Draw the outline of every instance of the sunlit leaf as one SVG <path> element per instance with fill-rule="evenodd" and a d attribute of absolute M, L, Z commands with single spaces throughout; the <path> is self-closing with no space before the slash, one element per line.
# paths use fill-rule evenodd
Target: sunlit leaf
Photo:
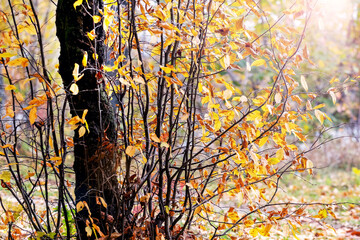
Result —
<path fill-rule="evenodd" d="M 70 87 L 70 89 L 69 89 L 72 93 L 73 95 L 77 95 L 79 93 L 79 89 L 77 84 L 75 83 L 73 83 Z"/>
<path fill-rule="evenodd" d="M 276 93 L 275 96 L 275 101 L 277 104 L 281 103 L 282 97 L 280 93 Z"/>
<path fill-rule="evenodd" d="M 352 170 L 353 173 L 360 176 L 360 169 L 359 169 L 355 167 L 353 167 Z"/>
<path fill-rule="evenodd" d="M 90 226 L 86 226 L 85 228 L 86 234 L 87 232 L 87 237 L 91 237 L 93 231 L 92 230 Z"/>
<path fill-rule="evenodd" d="M 267 62 L 263 59 L 259 59 L 255 61 L 251 64 L 251 67 L 255 66 L 259 66 L 267 64 L 265 63 Z"/>
<path fill-rule="evenodd" d="M 167 74 L 169 74 L 172 70 L 172 69 L 168 67 L 160 66 L 161 69 Z"/>
<path fill-rule="evenodd" d="M 321 124 L 323 124 L 324 118 L 324 117 L 323 113 L 319 110 L 315 110 L 315 115 L 317 119 L 318 119 Z"/>
<path fill-rule="evenodd" d="M 276 154 L 276 158 L 280 160 L 283 160 L 284 158 L 285 153 L 284 152 L 283 148 L 281 148 L 277 150 Z"/>
<path fill-rule="evenodd" d="M 73 5 L 76 11 L 76 7 L 80 6 L 81 5 L 82 5 L 83 0 L 76 0 Z"/>
<path fill-rule="evenodd" d="M 314 216 L 314 218 L 318 218 L 323 219 L 327 217 L 327 210 L 326 209 L 323 209 L 319 210 L 318 214 Z"/>
<path fill-rule="evenodd" d="M 96 36 L 95 31 L 93 30 L 89 31 L 91 32 L 87 32 L 87 36 L 88 36 L 90 40 L 94 40 Z"/>
<path fill-rule="evenodd" d="M 84 75 L 84 74 L 79 75 L 79 66 L 76 62 L 75 64 L 74 67 L 72 74 L 75 82 L 80 80 Z"/>
<path fill-rule="evenodd" d="M 279 159 L 275 157 L 267 159 L 269 165 L 274 165 L 280 162 L 280 159 Z"/>
<path fill-rule="evenodd" d="M 7 85 L 5 88 L 5 90 L 9 90 L 8 91 L 12 90 L 16 90 L 16 86 L 12 85 Z"/>
<path fill-rule="evenodd" d="M 28 66 L 29 62 L 27 58 L 20 57 L 22 58 L 19 58 L 12 60 L 7 63 L 8 66 L 14 66 L 12 67 L 20 66 L 24 67 Z"/>
<path fill-rule="evenodd" d="M 0 58 L 7 58 L 18 55 L 16 54 L 11 53 L 5 52 L 7 53 L 0 53 Z"/>
<path fill-rule="evenodd" d="M 29 120 L 31 125 L 32 125 L 34 124 L 37 117 L 37 109 L 38 108 L 34 107 L 30 110 L 29 116 Z"/>
<path fill-rule="evenodd" d="M 259 142 L 259 146 L 261 147 L 268 141 L 268 137 L 267 136 L 262 138 L 261 138 Z"/>
<path fill-rule="evenodd" d="M 302 87 L 304 88 L 307 93 L 308 91 L 308 86 L 305 78 L 302 74 L 300 78 L 300 79 Z"/>
<path fill-rule="evenodd" d="M 157 134 L 152 133 L 150 136 L 151 140 L 152 140 L 157 143 L 160 143 L 162 141 L 155 135 Z"/>
<path fill-rule="evenodd" d="M 101 17 L 97 15 L 95 15 L 94 17 L 93 15 L 93 19 L 94 23 L 97 23 L 101 21 Z"/>
<path fill-rule="evenodd" d="M 8 171 L 3 171 L 0 175 L 0 179 L 4 181 L 5 182 L 10 182 L 11 177 L 11 173 Z"/>
<path fill-rule="evenodd" d="M 128 156 L 133 157 L 135 154 L 135 150 L 136 150 L 135 146 L 133 146 L 129 145 L 126 149 L 126 151 L 125 151 Z"/>
<path fill-rule="evenodd" d="M 82 64 L 85 68 L 87 66 L 88 54 L 85 50 L 82 61 Z"/>
<path fill-rule="evenodd" d="M 84 135 L 86 132 L 86 130 L 84 126 L 81 126 L 79 129 L 79 137 L 85 136 Z"/>
<path fill-rule="evenodd" d="M 225 99 L 229 99 L 232 95 L 233 93 L 230 89 L 226 89 L 223 94 L 223 98 Z"/>

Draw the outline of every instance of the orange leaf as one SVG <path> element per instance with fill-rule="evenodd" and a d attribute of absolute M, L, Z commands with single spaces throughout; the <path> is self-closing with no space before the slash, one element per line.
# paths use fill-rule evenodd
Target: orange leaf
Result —
<path fill-rule="evenodd" d="M 18 58 L 11 61 L 6 64 L 9 66 L 20 66 L 24 67 L 28 66 L 28 59 L 26 58 L 21 58 L 23 57 L 19 58 Z"/>
<path fill-rule="evenodd" d="M 34 107 L 30 110 L 29 117 L 29 119 L 32 126 L 34 124 L 37 117 L 37 109 L 38 108 Z"/>
<path fill-rule="evenodd" d="M 125 149 L 127 150 L 125 151 L 128 156 L 133 157 L 135 154 L 135 150 L 137 149 L 133 146 L 129 146 Z"/>

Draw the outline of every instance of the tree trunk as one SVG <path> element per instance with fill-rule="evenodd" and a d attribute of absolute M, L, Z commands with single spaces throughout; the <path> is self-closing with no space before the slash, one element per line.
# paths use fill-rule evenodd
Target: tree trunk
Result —
<path fill-rule="evenodd" d="M 116 138 L 116 131 L 113 111 L 103 87 L 103 78 L 100 71 L 104 56 L 104 34 L 102 22 L 94 24 L 91 14 L 101 16 L 99 12 L 103 7 L 101 0 L 87 0 L 75 9 L 73 5 L 76 0 L 59 0 L 57 7 L 56 26 L 61 49 L 59 60 L 59 72 L 62 78 L 70 108 L 71 115 L 82 117 L 84 110 L 88 110 L 86 117 L 88 129 L 83 137 L 79 137 L 79 128 L 87 125 L 81 122 L 75 131 L 74 142 L 74 170 L 76 177 L 75 195 L 77 203 L 86 201 L 90 211 L 85 207 L 77 213 L 78 239 L 88 239 L 85 228 L 92 231 L 90 238 L 95 238 L 95 235 L 99 236 L 100 232 L 95 230 L 97 225 L 103 234 L 108 235 L 114 216 L 120 216 L 118 206 L 119 187 L 115 172 L 115 156 L 114 146 Z M 73 70 L 76 62 L 85 76 L 75 83 L 79 86 L 79 92 L 76 96 L 69 92 L 69 88 L 74 83 Z M 92 31 L 95 27 L 96 38 L 91 41 L 86 34 Z M 87 67 L 82 67 L 82 60 L 86 52 L 88 56 Z M 108 204 L 101 204 L 101 198 Z M 98 59 L 93 58 L 97 53 Z"/>

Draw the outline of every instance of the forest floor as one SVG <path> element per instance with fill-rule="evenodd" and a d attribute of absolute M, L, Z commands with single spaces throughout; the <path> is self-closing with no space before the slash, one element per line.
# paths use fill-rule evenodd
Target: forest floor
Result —
<path fill-rule="evenodd" d="M 291 174 L 282 178 L 276 200 L 281 200 L 281 202 L 334 203 L 346 203 L 340 205 L 332 206 L 331 208 L 336 218 L 329 214 L 325 219 L 318 221 L 311 219 L 303 219 L 300 224 L 295 224 L 296 228 L 296 238 L 293 234 L 290 225 L 284 222 L 277 229 L 273 228 L 270 233 L 272 237 L 270 239 L 279 239 L 283 240 L 294 239 L 351 239 L 360 239 L 360 170 L 356 168 L 346 170 L 332 167 L 330 168 L 320 169 L 314 170 L 314 175 L 304 174 Z M 15 209 L 18 205 L 14 199 L 12 199 L 8 193 L 2 189 L 0 194 L 5 208 Z M 6 225 L 0 222 L 0 240 L 7 235 Z M 35 204 L 44 204 L 39 196 L 39 199 L 34 199 Z M 0 218 L 4 217 L 4 212 L 0 209 Z M 258 239 L 269 239 L 264 237 L 258 236 Z M 51 196 L 52 201 L 57 196 Z M 318 214 L 314 209 L 313 215 Z M 23 221 L 21 226 L 26 228 Z"/>
<path fill-rule="evenodd" d="M 292 236 L 289 226 L 282 226 L 277 231 L 278 239 L 360 239 L 360 169 L 354 168 L 348 170 L 331 168 L 319 169 L 314 171 L 314 176 L 304 175 L 289 175 L 284 178 L 281 184 L 281 189 L 276 199 L 282 199 L 283 201 L 296 202 L 346 203 L 336 206 L 332 206 L 332 210 L 336 218 L 328 214 L 327 218 L 320 222 L 313 219 L 304 219 L 298 227 L 296 237 Z"/>

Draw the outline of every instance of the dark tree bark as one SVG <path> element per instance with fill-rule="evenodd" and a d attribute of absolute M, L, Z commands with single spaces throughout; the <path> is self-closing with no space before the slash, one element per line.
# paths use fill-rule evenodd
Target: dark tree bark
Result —
<path fill-rule="evenodd" d="M 88 239 L 85 229 L 86 226 L 91 226 L 92 220 L 106 236 L 109 232 L 109 228 L 112 224 L 113 217 L 120 216 L 118 205 L 119 187 L 115 172 L 115 154 L 114 147 L 116 136 L 115 124 L 113 111 L 108 98 L 102 87 L 102 76 L 99 70 L 104 60 L 104 34 L 102 22 L 94 24 L 92 15 L 100 15 L 99 10 L 103 9 L 102 0 L 92 0 L 84 1 L 82 5 L 74 9 L 74 0 L 59 0 L 57 7 L 56 26 L 61 49 L 59 60 L 59 72 L 63 80 L 63 84 L 67 92 L 67 96 L 72 116 L 82 117 L 83 111 L 87 109 L 86 119 L 90 131 L 86 133 L 83 137 L 79 137 L 78 129 L 75 130 L 74 143 L 74 170 L 76 177 L 76 185 L 75 190 L 76 202 L 86 201 L 91 212 L 91 217 L 86 207 L 77 214 L 78 239 Z M 84 77 L 77 82 L 80 91 L 77 95 L 73 95 L 68 91 L 74 79 L 72 74 L 75 63 L 79 64 L 80 70 L 84 70 Z M 88 62 L 86 68 L 82 68 L 82 59 L 86 51 L 88 55 Z M 95 28 L 96 37 L 91 41 L 86 34 Z M 98 203 L 101 196 L 107 203 L 107 208 Z M 97 61 L 93 57 L 94 53 L 98 55 Z M 91 238 L 95 238 L 93 232 Z"/>

